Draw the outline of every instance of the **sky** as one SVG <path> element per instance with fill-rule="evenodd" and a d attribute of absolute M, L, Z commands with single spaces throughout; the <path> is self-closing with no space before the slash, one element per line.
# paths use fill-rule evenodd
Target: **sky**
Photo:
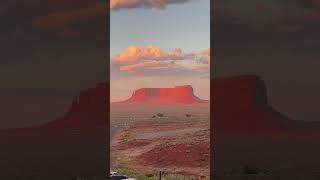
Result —
<path fill-rule="evenodd" d="M 200 98 L 209 99 L 210 89 L 209 77 L 210 65 L 210 0 L 185 0 L 137 1 L 119 1 L 115 0 L 111 1 L 110 22 L 110 62 L 111 84 L 111 101 L 117 101 L 124 100 L 129 97 L 135 89 L 146 87 L 170 87 L 189 84 L 193 86 L 195 92 Z"/>
<path fill-rule="evenodd" d="M 65 113 L 71 103 L 74 96 L 78 95 L 80 91 L 88 88 L 95 87 L 96 83 L 108 80 L 108 74 L 106 54 L 108 32 L 107 17 L 107 4 L 101 0 L 48 0 L 44 1 L 34 0 L 25 1 L 7 0 L 2 0 L 0 7 L 0 18 L 1 22 L 0 29 L 0 81 L 1 85 L 0 90 L 0 128 L 19 127 L 28 126 L 54 120 Z"/>
<path fill-rule="evenodd" d="M 211 17 L 213 21 L 213 27 L 211 32 L 214 55 L 214 62 L 212 65 L 212 77 L 231 76 L 243 74 L 252 74 L 260 76 L 266 83 L 268 91 L 268 98 L 271 105 L 282 113 L 293 119 L 311 121 L 320 121 L 320 115 L 319 111 L 320 101 L 320 85 L 319 81 L 320 73 L 319 69 L 320 65 L 320 36 L 319 32 L 320 28 L 320 0 L 241 0 L 241 2 L 237 0 L 214 0 Z"/>

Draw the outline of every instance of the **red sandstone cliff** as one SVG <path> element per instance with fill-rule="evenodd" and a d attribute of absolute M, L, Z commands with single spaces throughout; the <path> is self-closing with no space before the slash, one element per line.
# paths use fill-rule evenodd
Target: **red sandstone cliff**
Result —
<path fill-rule="evenodd" d="M 108 129 L 110 116 L 109 109 L 110 109 L 109 96 L 110 89 L 108 83 L 97 83 L 96 87 L 81 91 L 78 96 L 75 96 L 68 110 L 62 116 L 52 120 L 47 123 L 22 128 L 1 130 L 1 132 L 32 132 L 52 130 L 67 130 L 71 129 L 84 130 L 100 130 L 107 131 L 104 129 Z"/>
<path fill-rule="evenodd" d="M 109 95 L 109 84 L 102 83 L 93 88 L 79 92 L 81 93 L 76 97 L 65 115 L 48 123 L 22 128 L 0 130 L 0 146 L 2 149 L 0 155 L 0 159 L 5 160 L 0 163 L 1 170 L 5 169 L 4 173 L 1 173 L 1 179 L 7 179 L 7 177 L 33 177 L 51 177 L 54 179 L 64 179 L 65 177 L 80 176 L 104 177 L 107 169 L 109 169 L 109 164 L 106 163 L 109 146 L 107 142 L 109 138 Z"/>
<path fill-rule="evenodd" d="M 167 105 L 186 104 L 194 104 L 192 105 L 201 104 L 205 104 L 209 102 L 205 100 L 202 100 L 196 96 L 194 94 L 192 86 L 188 85 L 184 85 L 186 86 L 177 86 L 173 88 L 142 88 L 135 91 L 134 92 L 130 98 L 124 101 L 120 102 L 113 103 L 113 104 L 118 105 L 142 104 L 147 104 L 152 105 L 150 104 L 158 105 L 163 104 Z"/>
<path fill-rule="evenodd" d="M 291 120 L 278 112 L 268 105 L 266 89 L 264 81 L 256 76 L 246 75 L 227 78 L 216 78 L 211 81 L 211 98 L 212 96 L 211 115 L 212 128 L 214 131 L 231 132 L 261 132 L 280 131 L 292 129 L 296 126 L 296 121 Z M 54 128 L 79 128 L 102 127 L 109 127 L 109 84 L 105 83 L 99 83 L 95 88 L 91 88 L 80 92 L 79 96 L 75 97 L 68 111 L 63 116 L 43 125 L 34 126 L 33 128 L 41 129 Z M 172 88 L 143 88 L 135 91 L 132 96 L 127 100 L 115 104 L 157 104 L 175 104 L 189 104 L 193 105 L 204 104 L 208 105 L 208 101 L 202 100 L 195 96 L 191 86 L 179 86 Z M 305 124 L 303 121 L 301 124 Z"/>
<path fill-rule="evenodd" d="M 281 114 L 268 105 L 267 98 L 266 87 L 264 81 L 257 76 L 246 75 L 242 76 L 239 76 L 227 78 L 221 78 L 213 79 L 211 84 L 212 86 L 212 102 L 211 111 L 213 114 L 211 115 L 212 127 L 214 131 L 238 133 L 241 132 L 263 132 L 282 131 L 291 129 L 295 127 L 295 122 L 291 120 L 287 117 Z"/>
<path fill-rule="evenodd" d="M 52 127 L 86 127 L 103 126 L 107 127 L 109 120 L 109 85 L 106 83 L 98 83 L 95 88 L 91 88 L 80 92 L 79 96 L 74 97 L 74 99 L 69 109 L 65 115 L 55 120 L 45 124 L 45 126 Z"/>

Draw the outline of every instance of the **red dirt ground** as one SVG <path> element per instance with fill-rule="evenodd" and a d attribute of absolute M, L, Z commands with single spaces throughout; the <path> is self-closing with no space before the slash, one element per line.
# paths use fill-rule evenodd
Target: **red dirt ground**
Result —
<path fill-rule="evenodd" d="M 149 144 L 151 142 L 147 141 L 140 141 L 134 140 L 136 141 L 132 141 L 125 143 L 119 143 L 118 145 L 113 147 L 114 150 L 126 150 L 132 148 L 141 147 Z"/>
<path fill-rule="evenodd" d="M 200 144 L 184 143 L 179 144 L 175 144 L 165 145 L 167 144 L 158 145 L 154 148 L 146 153 L 142 154 L 138 159 L 146 165 L 151 165 L 157 167 L 164 167 L 162 166 L 169 167 L 208 167 L 210 163 L 210 145 L 202 143 Z"/>

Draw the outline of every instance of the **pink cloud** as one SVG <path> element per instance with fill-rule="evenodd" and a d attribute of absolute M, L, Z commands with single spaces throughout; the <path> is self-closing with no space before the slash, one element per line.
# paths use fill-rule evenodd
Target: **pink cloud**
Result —
<path fill-rule="evenodd" d="M 210 67 L 210 48 L 209 48 L 197 53 L 191 53 L 183 54 L 181 48 L 177 48 L 173 51 L 167 52 L 162 51 L 159 47 L 153 46 L 142 47 L 136 46 L 130 46 L 128 48 L 111 58 L 112 62 L 116 64 L 120 65 L 120 71 L 125 72 L 135 72 L 145 70 L 157 71 L 168 70 L 183 71 L 187 71 L 204 72 L 209 71 Z"/>
<path fill-rule="evenodd" d="M 176 60 L 183 59 L 182 54 L 182 49 L 178 48 L 171 52 L 166 53 L 162 51 L 159 47 L 153 46 L 142 47 L 136 46 L 131 46 L 126 49 L 112 58 L 111 60 L 118 63 L 126 64 L 134 62 L 142 61 L 147 60 Z"/>
<path fill-rule="evenodd" d="M 107 12 L 106 11 L 105 7 L 106 7 L 104 3 L 99 2 L 91 6 L 81 9 L 77 9 L 65 11 L 59 11 L 47 14 L 48 15 L 40 16 L 36 17 L 33 22 L 33 27 L 36 28 L 57 29 L 61 29 L 68 28 L 68 26 L 77 22 L 82 22 L 85 20 L 90 20 L 95 19 L 100 16 L 105 16 Z"/>
<path fill-rule="evenodd" d="M 206 49 L 201 52 L 201 56 L 204 61 L 204 63 L 210 64 L 211 60 L 211 51 L 209 47 L 208 49 Z"/>
<path fill-rule="evenodd" d="M 172 4 L 179 4 L 189 2 L 192 0 L 111 0 L 110 3 L 110 9 L 114 9 L 115 10 L 120 9 L 124 9 L 143 8 L 158 9 L 162 10 L 165 9 L 167 5 Z"/>
<path fill-rule="evenodd" d="M 128 65 L 122 66 L 120 67 L 120 71 L 127 72 L 132 72 L 139 69 L 145 69 L 160 68 L 160 65 L 158 61 L 152 61 L 148 62 L 142 62 L 135 64 Z"/>

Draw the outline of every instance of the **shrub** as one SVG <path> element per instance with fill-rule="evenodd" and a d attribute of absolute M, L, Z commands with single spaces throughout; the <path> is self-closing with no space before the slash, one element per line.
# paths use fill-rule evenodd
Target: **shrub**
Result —
<path fill-rule="evenodd" d="M 159 117 L 163 117 L 165 115 L 161 113 L 158 113 L 157 116 Z"/>
<path fill-rule="evenodd" d="M 150 177 L 153 177 L 154 175 L 149 173 L 144 176 Z"/>
<path fill-rule="evenodd" d="M 146 175 L 141 174 L 138 172 L 134 170 L 127 168 L 120 168 L 122 169 L 117 169 L 117 171 L 119 174 L 123 174 L 126 175 L 131 178 L 137 178 L 139 180 L 157 180 L 158 178 L 159 177 L 155 177 L 153 176 L 149 177 Z"/>
<path fill-rule="evenodd" d="M 259 169 L 257 168 L 251 168 L 247 166 L 244 166 L 243 169 L 243 174 L 259 174 Z"/>

